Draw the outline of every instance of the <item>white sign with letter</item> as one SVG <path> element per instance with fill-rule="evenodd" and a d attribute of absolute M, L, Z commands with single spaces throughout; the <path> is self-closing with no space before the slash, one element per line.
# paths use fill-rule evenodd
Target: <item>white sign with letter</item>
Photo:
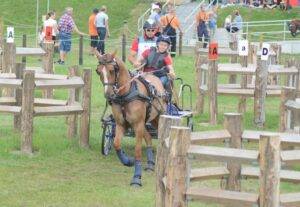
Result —
<path fill-rule="evenodd" d="M 268 59 L 270 52 L 270 44 L 266 43 L 263 43 L 262 46 L 261 56 L 261 60 L 266 60 L 264 61 L 268 60 Z"/>
<path fill-rule="evenodd" d="M 7 27 L 7 43 L 14 43 L 14 27 Z"/>
<path fill-rule="evenodd" d="M 249 49 L 248 40 L 239 40 L 238 45 L 239 56 L 248 56 Z"/>

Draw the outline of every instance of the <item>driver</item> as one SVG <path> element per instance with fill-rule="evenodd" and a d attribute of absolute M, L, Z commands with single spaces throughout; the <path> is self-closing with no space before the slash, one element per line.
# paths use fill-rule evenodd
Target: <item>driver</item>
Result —
<path fill-rule="evenodd" d="M 173 79 L 176 77 L 172 63 L 172 59 L 168 51 L 170 47 L 171 42 L 170 37 L 163 35 L 164 36 L 160 36 L 157 40 L 156 47 L 151 47 L 151 48 L 144 51 L 141 56 L 138 60 L 139 65 L 140 65 L 145 62 L 145 65 L 143 69 L 141 69 L 145 72 L 153 72 L 153 75 L 157 76 L 161 81 L 164 87 L 167 91 L 167 92 L 171 92 L 170 83 L 170 78 Z"/>

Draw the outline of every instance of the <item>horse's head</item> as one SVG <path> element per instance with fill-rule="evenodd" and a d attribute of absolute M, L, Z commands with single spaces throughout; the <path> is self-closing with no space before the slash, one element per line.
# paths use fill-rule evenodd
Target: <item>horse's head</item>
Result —
<path fill-rule="evenodd" d="M 118 62 L 116 58 L 116 52 L 112 54 L 97 55 L 99 63 L 97 67 L 96 71 L 99 76 L 101 81 L 104 86 L 104 89 L 105 97 L 107 97 L 111 96 L 114 92 L 114 90 L 118 87 L 118 83 L 119 67 Z"/>
<path fill-rule="evenodd" d="M 300 20 L 294 20 L 296 19 L 293 20 L 288 24 L 290 32 L 291 32 L 292 36 L 296 36 L 296 33 L 299 26 L 300 28 Z"/>

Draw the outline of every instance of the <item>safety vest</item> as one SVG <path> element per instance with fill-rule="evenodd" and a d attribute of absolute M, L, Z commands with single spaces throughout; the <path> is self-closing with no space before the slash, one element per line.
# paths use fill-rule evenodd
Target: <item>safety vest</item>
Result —
<path fill-rule="evenodd" d="M 167 52 L 163 53 L 160 53 L 156 51 L 156 47 L 151 47 L 150 50 L 150 52 L 147 58 L 146 59 L 145 72 L 156 71 L 154 70 L 159 70 L 166 66 L 164 61 L 165 57 L 169 54 Z M 158 76 L 162 76 L 165 75 L 166 71 L 162 71 L 157 74 Z"/>
<path fill-rule="evenodd" d="M 152 39 L 145 39 L 144 36 L 142 36 L 138 38 L 138 52 L 137 57 L 140 58 L 141 58 L 143 52 L 146 50 L 156 46 L 156 43 L 157 37 L 155 37 Z"/>

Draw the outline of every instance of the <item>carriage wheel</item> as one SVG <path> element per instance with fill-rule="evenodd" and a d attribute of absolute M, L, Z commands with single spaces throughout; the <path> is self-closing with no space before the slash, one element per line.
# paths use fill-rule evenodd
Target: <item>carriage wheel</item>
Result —
<path fill-rule="evenodd" d="M 102 137 L 101 150 L 102 154 L 106 156 L 110 153 L 111 149 L 112 149 L 113 143 L 114 138 L 115 130 L 114 126 L 111 124 L 104 124 L 103 129 Z"/>

